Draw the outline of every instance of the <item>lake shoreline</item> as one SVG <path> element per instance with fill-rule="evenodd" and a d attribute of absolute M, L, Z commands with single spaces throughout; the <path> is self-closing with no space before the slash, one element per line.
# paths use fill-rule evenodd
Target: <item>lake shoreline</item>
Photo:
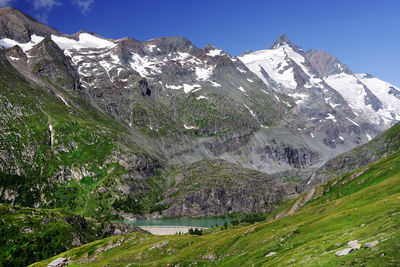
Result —
<path fill-rule="evenodd" d="M 196 228 L 200 230 L 208 229 L 210 228 L 202 227 L 182 226 L 139 226 L 139 228 L 149 232 L 154 235 L 170 235 L 181 234 L 185 234 L 189 232 L 189 229 L 194 229 Z"/>

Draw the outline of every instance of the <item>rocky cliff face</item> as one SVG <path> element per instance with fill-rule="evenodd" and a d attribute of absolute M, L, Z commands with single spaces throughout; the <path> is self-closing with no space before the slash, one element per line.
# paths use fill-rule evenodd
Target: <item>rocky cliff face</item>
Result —
<path fill-rule="evenodd" d="M 167 217 L 186 216 L 190 217 L 213 216 L 218 216 L 231 213 L 255 213 L 272 211 L 279 202 L 297 195 L 296 187 L 294 183 L 290 183 L 282 184 L 278 183 L 265 174 L 248 169 L 241 168 L 236 165 L 220 160 L 204 160 L 185 167 L 174 179 L 174 186 L 163 194 L 165 198 L 160 204 L 167 208 L 159 213 L 152 214 L 153 217 L 163 216 Z"/>
<path fill-rule="evenodd" d="M 327 181 L 335 177 L 355 170 L 390 154 L 397 153 L 400 147 L 400 124 L 398 123 L 388 130 L 374 138 L 369 142 L 358 147 L 348 152 L 342 154 L 328 161 L 316 171 L 310 175 L 308 179 L 303 182 L 301 187 L 305 190 Z"/>

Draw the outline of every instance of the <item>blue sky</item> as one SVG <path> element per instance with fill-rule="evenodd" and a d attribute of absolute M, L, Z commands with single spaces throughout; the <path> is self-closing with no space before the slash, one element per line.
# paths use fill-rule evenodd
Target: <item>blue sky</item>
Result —
<path fill-rule="evenodd" d="M 210 43 L 234 55 L 239 55 L 246 50 L 267 49 L 280 34 L 285 33 L 292 42 L 306 50 L 311 48 L 327 51 L 349 66 L 356 73 L 365 72 L 375 75 L 400 87 L 400 1 L 396 0 L 267 0 L 156 0 L 31 0 L 0 0 L 0 5 L 11 5 L 61 31 L 70 34 L 84 29 L 90 32 L 95 32 L 107 38 L 121 38 L 127 36 L 140 40 L 145 40 L 166 36 L 184 36 L 193 42 L 196 46 L 203 47 Z"/>

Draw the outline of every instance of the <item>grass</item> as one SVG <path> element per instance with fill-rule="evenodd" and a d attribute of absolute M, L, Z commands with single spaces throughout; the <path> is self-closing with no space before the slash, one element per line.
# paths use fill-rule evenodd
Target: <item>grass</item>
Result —
<path fill-rule="evenodd" d="M 3 172 L 0 172 L 0 203 L 6 203 L 30 207 L 55 208 L 61 207 L 78 214 L 104 220 L 117 218 L 111 204 L 117 199 L 127 197 L 114 189 L 114 187 L 130 183 L 121 177 L 128 172 L 113 157 L 113 153 L 132 154 L 137 157 L 152 158 L 145 151 L 133 142 L 131 134 L 125 127 L 95 108 L 85 101 L 79 93 L 65 89 L 43 76 L 43 82 L 47 83 L 56 93 L 47 88 L 40 88 L 28 82 L 8 63 L 3 54 L 0 54 L 0 120 L 1 124 L 0 141 L 0 150 L 7 158 L 7 162 L 1 162 Z M 57 96 L 57 91 L 69 102 L 69 107 Z M 146 207 L 157 201 L 153 199 L 146 198 Z M 53 141 L 50 145 L 50 123 L 53 130 Z M 73 173 L 81 174 L 80 178 L 74 178 Z M 5 197 L 10 193 L 17 197 L 13 198 Z M 9 175 L 17 173 L 20 175 Z"/>
<path fill-rule="evenodd" d="M 280 266 L 284 265 L 295 266 L 398 266 L 400 262 L 398 251 L 400 251 L 400 183 L 400 153 L 396 153 L 368 165 L 351 173 L 337 177 L 319 188 L 321 196 L 305 205 L 301 210 L 291 215 L 277 219 L 240 227 L 229 226 L 227 230 L 214 229 L 210 231 L 205 231 L 202 236 L 177 235 L 169 236 L 155 236 L 137 233 L 100 240 L 66 252 L 60 255 L 71 259 L 75 267 L 77 263 L 87 266 L 161 266 L 169 264 L 180 264 L 180 266 L 188 266 L 195 263 L 200 266 L 216 265 L 221 266 Z M 378 239 L 379 244 L 372 248 L 363 248 L 346 256 L 338 257 L 335 252 L 346 247 L 349 240 L 358 240 L 362 245 Z M 44 266 L 56 257 L 34 265 L 35 266 Z M 118 245 L 105 251 L 100 251 L 113 243 Z M 277 252 L 274 256 L 264 257 L 271 252 Z"/>

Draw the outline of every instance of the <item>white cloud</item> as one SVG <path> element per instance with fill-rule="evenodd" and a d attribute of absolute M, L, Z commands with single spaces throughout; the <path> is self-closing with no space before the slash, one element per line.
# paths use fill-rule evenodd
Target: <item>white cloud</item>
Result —
<path fill-rule="evenodd" d="M 80 10 L 84 15 L 89 11 L 90 11 L 91 5 L 93 4 L 94 0 L 74 0 L 73 3 L 77 5 Z"/>
<path fill-rule="evenodd" d="M 55 6 L 61 5 L 61 3 L 59 1 L 55 0 L 31 0 L 34 10 L 37 12 L 35 16 L 38 20 L 44 23 L 47 23 L 49 14 Z"/>
<path fill-rule="evenodd" d="M 13 1 L 14 0 L 0 0 L 0 7 L 3 7 L 10 6 Z"/>

